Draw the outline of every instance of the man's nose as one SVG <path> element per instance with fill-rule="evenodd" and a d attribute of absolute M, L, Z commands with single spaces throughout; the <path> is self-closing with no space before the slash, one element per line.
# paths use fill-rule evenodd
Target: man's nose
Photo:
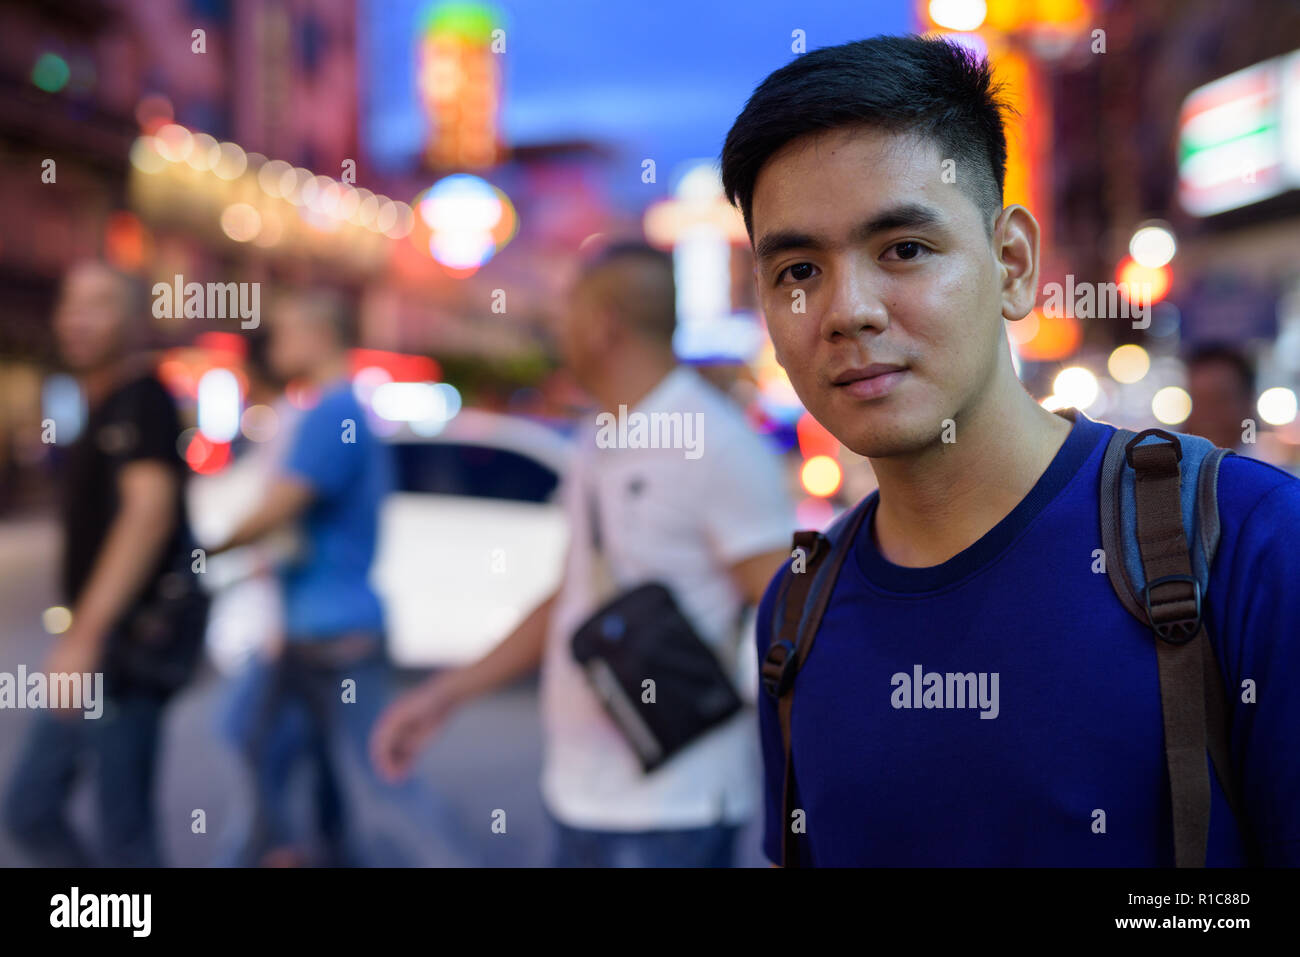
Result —
<path fill-rule="evenodd" d="M 838 336 L 855 338 L 867 329 L 876 332 L 883 331 L 889 324 L 888 312 L 881 297 L 877 282 L 867 268 L 850 264 L 836 273 L 833 279 L 832 294 L 827 308 L 823 314 L 822 334 L 828 340 Z"/>

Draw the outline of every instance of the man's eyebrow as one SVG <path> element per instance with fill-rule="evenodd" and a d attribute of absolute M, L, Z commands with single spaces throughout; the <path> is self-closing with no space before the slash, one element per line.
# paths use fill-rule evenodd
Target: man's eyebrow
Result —
<path fill-rule="evenodd" d="M 864 242 L 879 233 L 904 228 L 922 228 L 940 226 L 946 221 L 942 212 L 936 208 L 922 203 L 911 202 L 898 205 L 885 210 L 854 229 L 852 236 L 853 242 Z"/>
<path fill-rule="evenodd" d="M 810 234 L 789 230 L 765 234 L 757 243 L 755 247 L 755 259 L 760 262 L 772 257 L 781 252 L 791 249 L 822 249 L 823 242 Z"/>
<path fill-rule="evenodd" d="M 926 204 L 912 202 L 891 207 L 855 227 L 850 234 L 851 241 L 855 243 L 865 242 L 879 233 L 902 228 L 921 228 L 943 226 L 945 218 L 939 210 Z M 826 243 L 814 235 L 793 230 L 783 230 L 764 235 L 755 245 L 755 259 L 761 262 L 781 252 L 792 249 L 823 249 Z"/>

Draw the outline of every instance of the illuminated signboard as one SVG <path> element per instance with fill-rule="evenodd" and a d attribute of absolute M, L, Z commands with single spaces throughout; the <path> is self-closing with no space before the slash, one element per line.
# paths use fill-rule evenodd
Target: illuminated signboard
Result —
<path fill-rule="evenodd" d="M 1180 115 L 1178 153 L 1179 191 L 1181 204 L 1193 215 L 1208 216 L 1257 202 L 1300 186 L 1300 52 L 1254 65 L 1194 90 L 1185 100 Z"/>
<path fill-rule="evenodd" d="M 418 38 L 418 81 L 420 96 L 430 121 L 430 137 L 425 149 L 428 162 L 435 168 L 490 166 L 497 161 L 500 150 L 498 123 L 501 81 L 499 61 L 491 46 L 502 37 L 493 8 L 475 3 L 453 2 L 430 7 L 425 14 Z"/>

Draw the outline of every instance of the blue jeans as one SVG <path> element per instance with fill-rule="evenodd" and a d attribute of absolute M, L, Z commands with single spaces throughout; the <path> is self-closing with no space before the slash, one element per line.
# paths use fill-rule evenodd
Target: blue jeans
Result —
<path fill-rule="evenodd" d="M 303 703 L 283 699 L 278 713 L 267 712 L 267 699 L 277 678 L 276 665 L 254 658 L 230 684 L 221 721 L 221 733 L 246 762 L 253 793 L 253 813 L 248 832 L 242 839 L 232 858 L 222 862 L 242 866 L 255 866 L 267 851 L 292 844 L 297 835 L 289 817 L 288 797 L 295 770 L 304 757 L 312 764 L 316 827 L 327 862 L 341 862 L 345 822 L 342 789 L 326 735 Z"/>
<path fill-rule="evenodd" d="M 728 868 L 734 866 L 735 845 L 741 826 L 718 824 L 697 828 L 622 832 L 573 828 L 551 817 L 557 834 L 552 867 L 614 867 L 637 868 L 686 867 Z"/>
<path fill-rule="evenodd" d="M 153 792 L 162 712 L 166 702 L 158 697 L 136 695 L 105 699 L 103 716 L 87 721 L 79 711 L 63 718 L 45 710 L 36 715 L 4 798 L 4 822 L 14 839 L 40 866 L 80 867 L 98 863 L 110 866 L 157 866 L 161 863 L 155 827 Z M 97 759 L 97 798 L 100 834 L 100 858 L 97 862 L 68 824 L 64 807 L 85 756 Z"/>
<path fill-rule="evenodd" d="M 393 785 L 380 779 L 369 759 L 369 735 L 381 711 L 393 697 L 393 671 L 383 651 L 382 641 L 377 639 L 368 653 L 346 663 L 332 663 L 319 657 L 328 642 L 290 642 L 248 699 L 247 762 L 262 776 L 278 767 L 275 750 L 283 745 L 283 721 L 295 713 L 305 716 L 307 741 L 318 737 L 326 755 L 334 755 L 341 776 L 350 751 L 367 792 L 397 813 L 403 833 L 397 852 L 403 863 L 466 863 L 471 853 L 453 811 L 415 776 Z M 362 846 L 355 828 L 355 815 L 346 807 L 345 799 L 362 797 L 344 784 L 336 794 L 337 806 L 330 812 L 345 833 L 328 849 L 334 863 L 393 864 L 377 859 Z M 261 780 L 256 788 L 250 842 L 253 847 L 267 846 L 278 830 L 275 781 Z"/>

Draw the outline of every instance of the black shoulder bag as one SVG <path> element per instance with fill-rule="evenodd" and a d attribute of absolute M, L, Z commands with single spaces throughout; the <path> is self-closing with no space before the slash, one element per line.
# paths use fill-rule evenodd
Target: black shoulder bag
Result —
<path fill-rule="evenodd" d="M 732 716 L 742 707 L 742 701 L 713 651 L 702 641 L 665 585 L 654 581 L 627 589 L 606 602 L 576 630 L 570 647 L 607 712 L 636 753 L 645 772 L 653 771 L 690 743 Z M 602 546 L 598 507 L 593 491 L 588 493 L 592 551 L 598 602 L 613 590 Z M 600 586 L 602 576 L 609 584 Z"/>

